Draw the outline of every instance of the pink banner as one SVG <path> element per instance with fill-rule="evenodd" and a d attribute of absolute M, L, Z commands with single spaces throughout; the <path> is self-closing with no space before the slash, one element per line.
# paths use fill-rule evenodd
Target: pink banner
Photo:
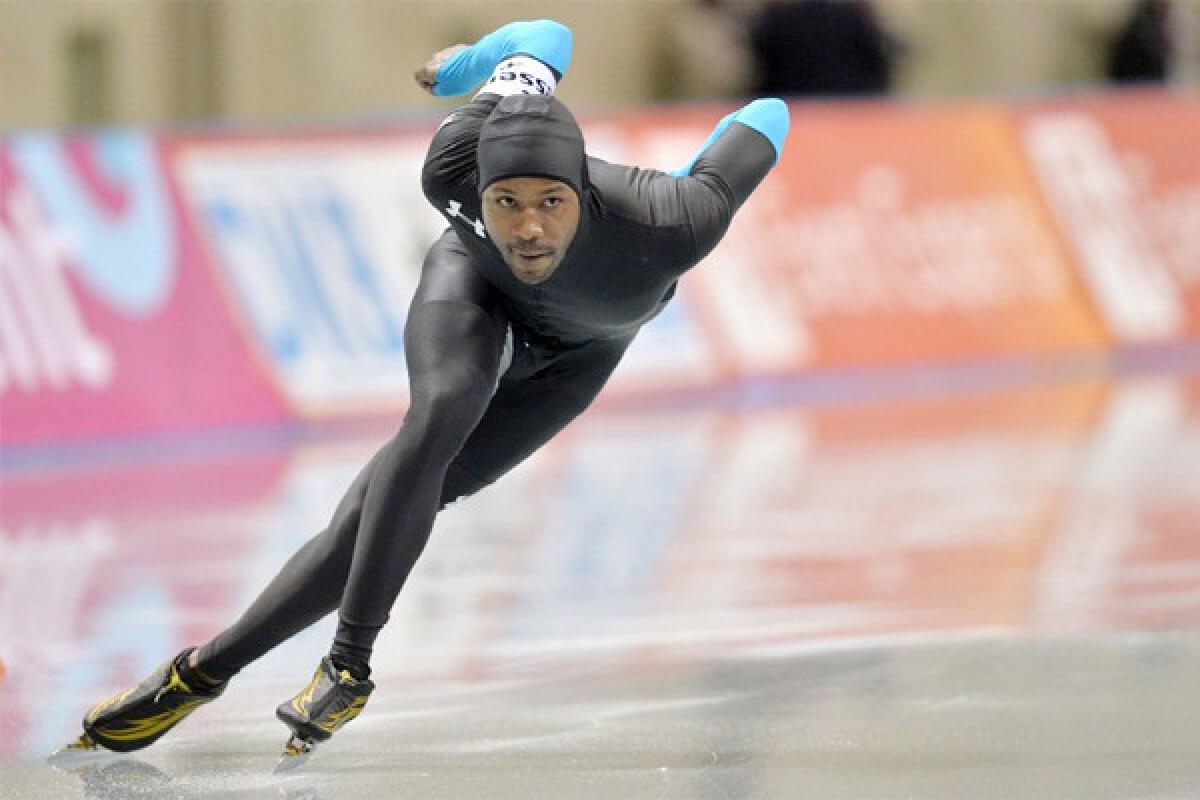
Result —
<path fill-rule="evenodd" d="M 283 409 L 275 389 L 253 363 L 243 337 L 232 322 L 170 183 L 166 180 L 157 143 L 149 137 L 125 132 L 85 137 L 18 136 L 0 145 L 0 442 L 60 441 L 102 435 L 281 419 Z"/>

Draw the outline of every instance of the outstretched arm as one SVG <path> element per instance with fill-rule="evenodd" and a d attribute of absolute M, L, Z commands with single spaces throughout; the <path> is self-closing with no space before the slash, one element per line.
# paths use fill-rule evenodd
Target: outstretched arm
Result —
<path fill-rule="evenodd" d="M 512 22 L 483 37 L 473 45 L 458 45 L 439 52 L 414 72 L 414 78 L 421 87 L 435 96 L 455 96 L 467 94 L 487 78 L 491 77 L 484 91 L 507 81 L 514 82 L 514 89 L 527 89 L 545 94 L 552 94 L 556 84 L 566 73 L 572 54 L 572 34 L 569 28 L 551 20 Z M 522 76 L 520 71 L 513 71 L 510 77 L 499 70 L 493 73 L 501 61 L 512 56 L 529 56 L 545 69 L 545 74 L 538 74 L 538 70 L 531 70 L 532 74 Z"/>
<path fill-rule="evenodd" d="M 724 117 L 717 125 L 702 145 L 696 155 L 685 165 L 671 172 L 674 176 L 681 177 L 691 175 L 697 162 L 726 131 L 736 122 L 757 132 L 767 139 L 772 146 L 775 156 L 771 166 L 778 162 L 790 125 L 790 117 L 786 103 L 777 98 L 761 98 Z"/>
<path fill-rule="evenodd" d="M 788 131 L 790 119 L 787 104 L 777 98 L 764 98 L 752 102 L 722 119 L 702 145 L 696 156 L 684 166 L 670 173 L 679 179 L 677 189 L 692 231 L 697 261 L 713 249 L 728 227 L 735 211 L 741 206 L 779 160 Z"/>

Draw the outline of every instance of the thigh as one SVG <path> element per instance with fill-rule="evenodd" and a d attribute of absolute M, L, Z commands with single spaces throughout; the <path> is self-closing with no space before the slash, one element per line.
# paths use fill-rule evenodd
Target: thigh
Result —
<path fill-rule="evenodd" d="M 588 407 L 605 384 L 628 346 L 629 339 L 598 341 L 557 354 L 549 359 L 538 369 L 514 379 L 504 378 L 486 412 L 451 465 L 442 496 L 442 505 L 472 493 L 496 480 L 541 447 Z"/>
<path fill-rule="evenodd" d="M 454 229 L 448 228 L 430 247 L 423 262 L 418 286 L 414 295 L 413 305 L 428 302 L 463 302 L 490 308 L 496 304 L 496 292 L 471 264 L 471 258 Z"/>
<path fill-rule="evenodd" d="M 507 319 L 496 293 L 471 264 L 470 257 L 453 231 L 447 231 L 430 249 L 423 264 L 421 278 L 410 308 L 405 330 L 405 351 L 414 402 L 424 397 L 430 388 L 429 383 L 453 384 L 456 376 L 476 378 L 483 374 L 490 388 L 496 382 L 508 327 Z"/>

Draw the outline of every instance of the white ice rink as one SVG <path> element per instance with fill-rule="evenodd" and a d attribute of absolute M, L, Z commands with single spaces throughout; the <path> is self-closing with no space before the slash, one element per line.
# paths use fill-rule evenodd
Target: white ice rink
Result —
<path fill-rule="evenodd" d="M 147 751 L 70 773 L 48 768 L 43 757 L 76 734 L 85 708 L 231 621 L 296 547 L 317 531 L 384 430 L 236 435 L 8 456 L 0 476 L 0 798 L 65 798 L 713 798 L 1196 798 L 1200 788 L 1200 381 L 1157 378 L 903 398 L 863 404 L 769 405 L 738 410 L 597 410 L 498 486 L 445 512 L 381 639 L 374 664 L 377 688 L 365 712 L 296 775 L 271 774 L 286 735 L 272 709 L 304 684 L 332 635 L 328 619 L 246 670 L 223 696 Z"/>

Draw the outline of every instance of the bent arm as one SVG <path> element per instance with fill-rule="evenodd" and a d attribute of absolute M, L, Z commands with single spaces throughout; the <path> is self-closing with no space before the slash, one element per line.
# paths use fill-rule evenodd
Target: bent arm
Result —
<path fill-rule="evenodd" d="M 487 78 L 501 60 L 514 55 L 530 56 L 553 70 L 555 80 L 560 80 L 565 75 L 571 59 L 573 38 L 569 27 L 550 20 L 512 22 L 483 37 L 479 41 L 452 54 L 436 70 L 431 92 L 437 96 L 457 96 L 467 94 Z"/>
<path fill-rule="evenodd" d="M 467 203 L 474 198 L 473 184 L 476 166 L 476 146 L 481 127 L 502 95 L 516 92 L 553 94 L 557 81 L 566 71 L 571 58 L 572 36 L 570 28 L 549 20 L 511 22 L 469 46 L 463 45 L 441 51 L 414 74 L 421 87 L 439 96 L 464 95 L 490 75 L 491 79 L 473 100 L 455 110 L 442 124 L 432 140 L 422 172 L 422 187 L 429 200 L 440 210 L 445 210 L 449 191 L 458 191 L 459 203 Z"/>

